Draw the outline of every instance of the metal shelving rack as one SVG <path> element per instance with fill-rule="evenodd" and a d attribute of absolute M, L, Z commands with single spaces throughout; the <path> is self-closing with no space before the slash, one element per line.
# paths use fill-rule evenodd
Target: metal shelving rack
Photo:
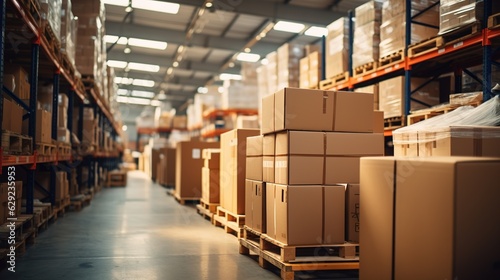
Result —
<path fill-rule="evenodd" d="M 68 130 L 72 133 L 76 131 L 79 139 L 82 139 L 83 119 L 83 109 L 84 103 L 92 103 L 95 107 L 95 112 L 101 114 L 103 121 L 99 124 L 103 131 L 107 130 L 116 139 L 121 133 L 121 129 L 101 96 L 92 88 L 85 88 L 81 80 L 71 75 L 69 69 L 65 69 L 49 43 L 49 39 L 42 31 L 38 23 L 25 7 L 26 3 L 16 0 L 0 0 L 0 88 L 28 112 L 27 116 L 23 116 L 23 119 L 28 119 L 28 134 L 32 139 L 32 155 L 4 155 L 2 148 L 0 146 L 0 175 L 4 166 L 23 166 L 26 171 L 27 187 L 25 188 L 26 210 L 28 214 L 33 214 L 33 203 L 35 184 L 35 174 L 38 164 L 49 164 L 52 177 L 49 196 L 52 204 L 55 199 L 55 170 L 60 169 L 71 172 L 68 168 L 59 167 L 59 162 L 66 162 L 70 167 L 81 161 L 73 156 L 61 156 L 57 154 L 50 156 L 42 156 L 37 153 L 35 140 L 36 130 L 36 109 L 38 82 L 41 70 L 46 77 L 49 68 L 54 69 L 52 76 L 53 88 L 52 113 L 52 139 L 57 139 L 58 96 L 60 87 L 66 88 L 69 101 L 68 112 Z M 29 64 L 30 93 L 29 104 L 26 104 L 3 86 L 3 81 L 6 39 L 5 35 L 7 26 L 12 26 L 20 24 L 27 28 L 21 32 L 28 33 L 34 39 L 30 45 L 30 49 L 22 45 L 23 53 L 16 58 L 25 65 Z M 105 166 L 114 167 L 119 163 L 119 151 L 111 153 L 95 153 L 89 156 L 91 163 L 95 161 L 105 161 Z M 78 128 L 73 127 L 73 106 L 80 106 Z M 3 94 L 0 94 L 0 130 L 2 127 L 3 105 Z M 30 52 L 31 56 L 29 61 L 21 57 L 24 53 L 25 57 Z M 81 180 L 81 168 L 79 168 L 79 177 Z M 9 19 L 5 18 L 9 12 Z M 100 144 L 103 140 L 101 135 Z"/>

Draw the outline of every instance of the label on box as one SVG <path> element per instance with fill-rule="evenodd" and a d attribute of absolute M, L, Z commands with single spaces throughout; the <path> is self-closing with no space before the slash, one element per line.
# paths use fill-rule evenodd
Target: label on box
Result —
<path fill-rule="evenodd" d="M 201 157 L 201 150 L 199 149 L 193 149 L 192 152 L 192 158 L 195 159 L 200 159 Z"/>
<path fill-rule="evenodd" d="M 273 161 L 265 160 L 263 162 L 263 167 L 266 168 L 272 168 L 274 166 L 274 162 Z"/>
<path fill-rule="evenodd" d="M 287 168 L 287 161 L 276 161 L 276 168 Z"/>

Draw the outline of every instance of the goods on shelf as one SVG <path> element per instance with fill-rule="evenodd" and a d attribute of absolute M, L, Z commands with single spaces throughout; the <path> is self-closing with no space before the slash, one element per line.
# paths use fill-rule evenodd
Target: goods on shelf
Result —
<path fill-rule="evenodd" d="M 315 51 L 309 54 L 305 57 L 301 59 L 299 65 L 300 71 L 300 75 L 299 88 L 317 88 L 321 77 L 321 69 L 322 65 L 321 62 L 322 58 L 321 57 L 321 52 Z"/>
<path fill-rule="evenodd" d="M 257 86 L 253 84 L 246 84 L 245 82 L 230 80 L 225 82 L 222 91 L 221 97 L 222 109 L 230 109 L 234 108 L 243 109 L 257 109 L 259 101 L 258 96 Z"/>
<path fill-rule="evenodd" d="M 241 69 L 240 73 L 242 77 L 242 81 L 248 84 L 257 84 L 257 68 L 260 67 L 260 63 L 246 62 L 241 62 Z"/>
<path fill-rule="evenodd" d="M 276 92 L 278 89 L 278 55 L 276 51 L 274 51 L 266 55 L 266 58 L 268 62 L 266 66 L 265 64 L 266 69 L 267 89 L 267 93 L 263 96 Z"/>
<path fill-rule="evenodd" d="M 499 255 L 497 249 L 500 245 L 498 238 L 500 236 L 499 219 L 500 206 L 497 202 L 500 191 L 497 174 L 500 167 L 500 159 L 469 157 L 407 158 L 381 157 L 367 157 L 361 159 L 360 198 L 360 221 L 362 229 L 360 233 L 360 259 L 362 263 L 359 272 L 360 279 L 369 279 L 376 275 L 380 279 L 495 279 L 499 269 L 492 264 L 498 262 Z M 432 248 L 432 254 L 421 248 Z M 479 259 L 470 256 L 482 255 Z"/>
<path fill-rule="evenodd" d="M 481 91 L 483 86 L 478 80 L 481 81 L 484 79 L 482 65 L 466 68 L 479 79 L 477 80 L 469 75 L 464 71 L 462 75 L 462 92 L 468 92 Z M 493 64 L 491 70 L 491 78 L 492 84 L 500 82 L 500 67 Z"/>
<path fill-rule="evenodd" d="M 58 117 L 57 128 L 58 132 L 57 136 L 57 140 L 60 141 L 67 143 L 70 143 L 71 139 L 70 138 L 70 133 L 67 128 L 68 114 L 67 116 L 68 110 L 68 98 L 66 94 L 59 93 L 58 98 Z"/>
<path fill-rule="evenodd" d="M 36 133 L 34 141 L 44 143 L 52 143 L 52 113 L 43 109 L 36 109 Z M 28 135 L 28 120 L 24 120 L 22 127 L 22 134 Z"/>
<path fill-rule="evenodd" d="M 373 84 L 373 85 L 357 88 L 354 90 L 355 92 L 368 93 L 372 93 L 374 98 L 374 110 L 378 110 L 379 108 L 379 88 L 378 84 Z"/>
<path fill-rule="evenodd" d="M 4 72 L 3 84 L 10 90 L 18 97 L 23 100 L 28 100 L 30 96 L 30 91 L 29 76 L 25 69 L 22 66 L 10 64 L 5 64 Z"/>
<path fill-rule="evenodd" d="M 379 109 L 384 112 L 384 118 L 399 117 L 404 115 L 405 93 L 405 76 L 400 76 L 394 78 L 379 82 Z M 431 106 L 436 105 L 440 103 L 440 89 L 438 81 L 434 81 L 419 89 L 412 95 L 412 99 L 422 102 Z M 418 78 L 411 78 L 411 90 L 413 91 L 426 81 L 426 79 Z M 411 110 L 416 110 L 426 108 L 426 106 L 412 100 L 411 103 Z"/>
<path fill-rule="evenodd" d="M 484 14 L 484 1 L 457 0 L 440 0 L 439 34 L 444 34 L 479 21 L 483 22 L 488 20 L 483 18 Z M 500 8 L 496 5 L 492 5 L 492 14 L 500 12 Z"/>
<path fill-rule="evenodd" d="M 204 164 L 202 168 L 202 199 L 204 203 L 209 204 L 220 204 L 220 149 L 203 149 L 202 156 L 204 160 Z"/>
<path fill-rule="evenodd" d="M 369 63 L 378 61 L 379 57 L 380 31 L 382 1 L 377 0 L 373 0 L 355 8 L 356 19 L 354 29 L 352 64 L 353 68 Z"/>
<path fill-rule="evenodd" d="M 346 17 L 342 17 L 327 26 L 328 34 L 326 38 L 325 53 L 325 72 L 326 78 L 330 78 L 345 72 L 349 70 L 348 68 L 349 28 L 349 19 Z"/>
<path fill-rule="evenodd" d="M 60 34 L 61 40 L 61 49 L 62 53 L 66 55 L 71 65 L 75 66 L 75 57 L 77 33 L 78 23 L 76 18 L 75 20 L 72 10 L 71 0 L 62 0 L 61 17 L 61 30 Z"/>
<path fill-rule="evenodd" d="M 449 99 L 450 99 L 449 103 L 451 104 L 449 105 L 466 105 L 476 103 L 481 103 L 483 100 L 483 93 L 481 92 L 472 92 L 468 93 L 464 93 L 450 94 Z"/>
<path fill-rule="evenodd" d="M 277 49 L 277 62 L 278 84 L 278 88 L 291 87 L 299 87 L 299 61 L 304 55 L 304 46 L 290 43 L 286 43 Z"/>
<path fill-rule="evenodd" d="M 51 177 L 51 172 L 36 172 L 36 181 L 40 187 L 35 187 L 34 198 L 42 200 L 48 198 L 48 193 L 50 193 Z M 63 171 L 56 171 L 55 174 L 55 201 L 58 202 L 66 198 L 69 194 L 69 182 L 67 176 L 67 172 Z"/>
<path fill-rule="evenodd" d="M 382 22 L 380 28 L 380 52 L 379 54 L 381 58 L 396 52 L 405 48 L 406 21 L 406 17 L 405 13 L 406 9 L 405 5 L 405 1 L 393 0 L 388 0 L 383 3 L 382 16 Z M 437 29 L 414 23 L 411 26 L 411 40 L 410 44 L 416 43 L 433 37 L 437 35 Z M 439 16 L 437 6 L 424 12 L 414 19 L 414 20 L 427 24 L 437 26 L 439 22 Z M 426 9 L 430 6 L 430 1 L 412 0 L 412 16 L 413 16 Z"/>
<path fill-rule="evenodd" d="M 475 108 L 468 106 L 461 107 L 449 113 L 443 114 L 394 131 L 393 133 L 394 149 L 394 155 L 399 156 L 500 156 L 500 150 L 497 148 L 500 143 L 500 117 L 499 113 L 500 104 L 499 97 L 497 96 Z"/>
<path fill-rule="evenodd" d="M 17 105 L 14 101 L 4 98 L 3 103 L 3 110 L 2 129 L 5 130 L 20 134 L 27 134 L 27 131 L 23 131 L 23 123 L 22 119 L 23 113 L 23 108 Z"/>
<path fill-rule="evenodd" d="M 60 44 L 61 40 L 60 36 L 61 34 L 61 14 L 62 0 L 38 0 L 40 4 L 40 10 L 42 21 L 42 25 L 48 24 L 50 27 L 55 38 Z"/>
<path fill-rule="evenodd" d="M 221 163 L 220 174 L 220 203 L 221 207 L 230 212 L 237 215 L 244 214 L 245 208 L 245 182 L 246 160 L 246 153 L 247 137 L 255 136 L 259 134 L 259 130 L 243 129 L 235 129 L 221 134 L 221 141 L 220 146 L 221 150 L 220 159 Z"/>
<path fill-rule="evenodd" d="M 218 109 L 222 107 L 222 100 L 221 95 L 219 91 L 219 86 L 209 86 L 207 88 L 208 92 L 204 94 L 195 94 L 193 104 L 189 105 L 187 111 L 187 115 L 188 129 L 199 128 L 202 126 L 203 118 L 203 112 L 208 109 Z"/>
<path fill-rule="evenodd" d="M 172 128 L 175 129 L 186 129 L 187 127 L 187 116 L 174 116 L 172 122 Z"/>
<path fill-rule="evenodd" d="M 246 169 L 245 173 L 246 175 L 246 179 L 261 181 L 263 180 L 263 141 L 264 135 L 260 135 L 258 136 L 247 137 L 246 154 Z"/>

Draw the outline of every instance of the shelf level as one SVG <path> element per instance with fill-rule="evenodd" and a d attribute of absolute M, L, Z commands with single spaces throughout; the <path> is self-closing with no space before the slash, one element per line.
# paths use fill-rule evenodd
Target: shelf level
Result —
<path fill-rule="evenodd" d="M 203 133 L 200 135 L 204 138 L 211 138 L 219 136 L 224 133 L 231 130 L 232 129 L 214 129 L 216 130 L 211 130 Z"/>
<path fill-rule="evenodd" d="M 203 112 L 203 118 L 205 119 L 209 119 L 213 118 L 217 116 L 224 116 L 232 114 L 243 115 L 256 115 L 258 114 L 258 110 L 254 109 L 240 109 L 237 108 L 233 109 L 209 109 Z"/>

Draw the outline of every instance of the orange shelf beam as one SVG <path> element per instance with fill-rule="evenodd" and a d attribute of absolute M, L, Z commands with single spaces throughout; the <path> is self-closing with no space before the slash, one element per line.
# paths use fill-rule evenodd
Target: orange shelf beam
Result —
<path fill-rule="evenodd" d="M 232 129 L 214 129 L 216 130 L 211 130 L 207 132 L 201 134 L 203 135 L 200 135 L 204 138 L 210 138 L 220 136 L 221 134 L 231 130 Z"/>
<path fill-rule="evenodd" d="M 234 108 L 236 109 L 209 109 L 203 112 L 203 118 L 205 119 L 209 119 L 218 116 L 224 116 L 232 114 L 247 115 L 254 115 L 258 114 L 258 110 L 254 109 L 240 109 Z"/>
<path fill-rule="evenodd" d="M 390 73 L 401 70 L 404 70 L 405 68 L 406 61 L 401 61 L 401 62 L 394 64 L 384 68 L 378 69 L 377 71 L 362 76 L 354 77 L 350 78 L 350 83 L 352 86 L 380 77 L 382 77 Z"/>

